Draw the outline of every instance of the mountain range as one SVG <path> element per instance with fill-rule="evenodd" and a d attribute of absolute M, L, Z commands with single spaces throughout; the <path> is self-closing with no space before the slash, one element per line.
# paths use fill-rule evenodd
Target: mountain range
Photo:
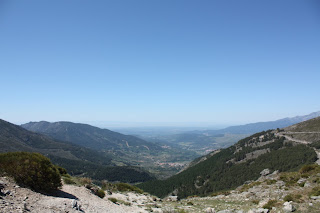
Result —
<path fill-rule="evenodd" d="M 285 118 L 273 121 L 252 123 L 243 125 L 233 126 L 228 127 L 223 129 L 213 130 L 203 130 L 187 131 L 182 133 L 176 134 L 156 136 L 154 137 L 149 137 L 149 140 L 158 141 L 166 141 L 172 144 L 179 145 L 187 149 L 197 150 L 199 154 L 204 153 L 211 150 L 229 147 L 239 140 L 248 136 L 255 133 L 272 129 L 281 128 L 285 127 L 301 122 L 320 116 L 320 111 L 306 115 L 302 116 L 298 116 L 290 118 Z"/>
<path fill-rule="evenodd" d="M 179 171 L 183 166 L 186 163 L 199 156 L 195 152 L 181 149 L 178 147 L 169 146 L 161 143 L 150 142 L 131 135 L 126 135 L 106 129 L 103 129 L 86 124 L 67 122 L 54 122 L 52 123 L 44 121 L 39 122 L 31 122 L 21 125 L 24 128 L 28 130 L 49 136 L 58 140 L 65 141 L 84 147 L 105 153 L 107 156 L 111 156 L 111 162 L 119 166 L 128 165 L 142 167 L 153 173 L 159 178 L 164 178 L 172 175 Z"/>
<path fill-rule="evenodd" d="M 112 181 L 139 182 L 152 179 L 153 177 L 148 173 L 137 167 L 127 166 L 117 166 L 112 162 L 112 158 L 109 154 L 90 149 L 71 143 L 51 138 L 51 137 L 29 131 L 23 128 L 0 119 L 0 152 L 12 152 L 19 151 L 38 152 L 50 158 L 55 163 L 67 169 L 70 174 L 86 176 L 99 180 L 106 179 Z"/>

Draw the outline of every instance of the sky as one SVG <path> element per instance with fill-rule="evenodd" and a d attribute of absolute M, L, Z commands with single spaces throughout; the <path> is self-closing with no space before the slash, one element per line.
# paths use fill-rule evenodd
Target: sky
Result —
<path fill-rule="evenodd" d="M 272 120 L 306 114 L 320 110 L 320 1 L 316 0 L 200 0 L 106 0 L 100 1 L 68 0 L 42 1 L 0 0 L 0 118 L 17 124 L 33 121 L 65 121 L 127 125 L 230 125 Z"/>

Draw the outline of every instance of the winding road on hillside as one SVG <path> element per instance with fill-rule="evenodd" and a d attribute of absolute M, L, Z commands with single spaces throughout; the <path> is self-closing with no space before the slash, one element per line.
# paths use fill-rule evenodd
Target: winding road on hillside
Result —
<path fill-rule="evenodd" d="M 306 144 L 310 144 L 313 143 L 309 141 L 296 139 L 291 137 L 287 135 L 284 134 L 292 134 L 290 135 L 299 134 L 320 134 L 320 132 L 281 132 L 279 133 L 275 133 L 275 135 L 280 137 L 282 136 L 286 138 L 288 140 L 293 141 L 299 143 Z M 315 163 L 318 163 L 316 164 L 320 165 L 320 150 L 318 150 L 314 148 L 315 151 L 317 155 L 318 159 Z"/>
<path fill-rule="evenodd" d="M 280 137 L 284 137 L 288 140 L 293 141 L 299 143 L 306 144 L 310 144 L 311 142 L 303 140 L 296 139 L 291 137 L 285 134 L 305 134 L 312 133 L 310 132 L 282 132 L 280 133 L 276 133 L 275 135 Z M 315 133 L 315 132 L 311 132 L 313 133 Z"/>

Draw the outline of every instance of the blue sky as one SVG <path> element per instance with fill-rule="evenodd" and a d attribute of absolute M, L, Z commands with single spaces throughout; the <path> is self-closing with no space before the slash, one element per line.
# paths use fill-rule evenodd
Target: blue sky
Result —
<path fill-rule="evenodd" d="M 178 0 L 160 0 L 94 1 L 72 0 L 38 1 L 0 0 L 0 67 L 1 79 L 0 118 L 16 123 L 44 120 L 53 121 L 65 120 L 79 122 L 111 122 L 164 125 L 176 124 L 187 125 L 204 124 L 223 125 L 265 121 L 305 114 L 320 110 L 320 2 L 316 0 L 241 0 L 200 1 Z"/>

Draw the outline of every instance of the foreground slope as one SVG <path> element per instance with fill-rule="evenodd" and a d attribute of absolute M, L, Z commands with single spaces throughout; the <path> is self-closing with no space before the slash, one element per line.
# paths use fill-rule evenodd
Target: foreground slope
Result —
<path fill-rule="evenodd" d="M 196 162 L 192 166 L 178 174 L 163 181 L 152 181 L 138 185 L 144 190 L 161 197 L 167 196 L 169 194 L 175 194 L 182 198 L 192 195 L 207 195 L 218 191 L 227 190 L 237 187 L 249 180 L 254 180 L 258 178 L 263 169 L 267 168 L 272 171 L 279 170 L 280 172 L 289 171 L 293 171 L 299 168 L 303 165 L 313 163 L 318 159 L 316 151 L 314 150 L 313 143 L 302 143 L 298 141 L 291 140 L 279 134 L 279 130 L 270 130 L 255 134 L 240 141 L 231 147 L 217 151 Z M 320 125 L 319 121 L 315 126 Z M 313 119 L 308 122 L 314 122 Z"/>
<path fill-rule="evenodd" d="M 0 177 L 0 212 L 89 212 L 95 212 L 99 213 L 106 212 L 110 213 L 131 212 L 156 212 L 160 213 L 169 212 L 204 213 L 202 212 L 231 213 L 244 213 L 242 212 L 259 213 L 265 212 L 276 213 L 299 212 L 314 213 L 319 212 L 320 206 L 320 183 L 319 178 L 320 170 L 320 166 L 313 165 L 309 166 L 304 166 L 297 172 L 278 173 L 277 171 L 271 173 L 267 170 L 263 171 L 260 178 L 238 187 L 234 190 L 222 192 L 205 197 L 190 197 L 185 199 L 177 200 L 173 196 L 166 199 L 160 199 L 145 193 L 141 194 L 134 191 L 120 192 L 112 188 L 111 186 L 106 188 L 106 196 L 102 199 L 93 194 L 91 190 L 82 186 L 64 184 L 61 189 L 49 195 L 41 194 L 22 187 L 18 187 L 10 178 Z"/>
<path fill-rule="evenodd" d="M 44 135 L 28 131 L 23 128 L 0 119 L 0 152 L 12 152 L 19 151 L 38 152 L 50 158 L 55 163 L 67 169 L 69 173 L 76 175 L 86 175 L 98 180 L 107 179 L 113 181 L 118 180 L 128 182 L 139 182 L 148 180 L 153 178 L 149 174 L 134 167 L 119 167 L 113 166 L 112 160 L 110 156 L 93 150 L 70 143 L 56 140 Z"/>

